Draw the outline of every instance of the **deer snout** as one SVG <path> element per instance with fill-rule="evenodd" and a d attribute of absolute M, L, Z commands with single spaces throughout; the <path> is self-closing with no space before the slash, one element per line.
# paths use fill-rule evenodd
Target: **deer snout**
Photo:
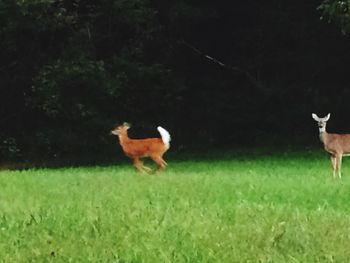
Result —
<path fill-rule="evenodd" d="M 118 132 L 115 130 L 111 130 L 110 133 L 110 135 L 118 135 Z"/>
<path fill-rule="evenodd" d="M 319 128 L 323 128 L 325 125 L 325 123 L 321 122 L 319 122 L 318 125 Z"/>

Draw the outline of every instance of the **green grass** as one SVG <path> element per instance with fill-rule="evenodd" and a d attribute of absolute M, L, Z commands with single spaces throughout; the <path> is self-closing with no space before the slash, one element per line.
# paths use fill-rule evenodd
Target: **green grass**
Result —
<path fill-rule="evenodd" d="M 101 167 L 50 169 L 36 169 L 24 171 L 0 171 L 0 262 L 348 262 L 350 255 L 350 162 L 345 159 L 343 163 L 343 180 L 332 180 L 330 162 L 324 153 L 294 152 L 268 155 L 260 154 L 222 154 L 215 158 L 206 155 L 202 159 L 175 160 L 168 157 L 168 170 L 159 174 L 140 176 L 129 164 Z"/>

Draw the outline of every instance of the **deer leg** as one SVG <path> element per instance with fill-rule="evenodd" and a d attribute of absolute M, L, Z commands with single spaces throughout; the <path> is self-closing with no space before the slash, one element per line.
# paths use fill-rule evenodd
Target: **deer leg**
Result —
<path fill-rule="evenodd" d="M 152 171 L 152 169 L 142 164 L 144 163 L 141 161 L 140 160 L 142 167 L 142 169 L 148 173 Z"/>
<path fill-rule="evenodd" d="M 133 160 L 133 164 L 136 169 L 141 172 L 142 172 L 141 166 L 141 162 L 140 162 L 139 158 L 134 158 Z"/>
<path fill-rule="evenodd" d="M 340 154 L 341 155 L 337 155 L 336 160 L 337 158 L 337 164 L 338 176 L 340 180 L 341 178 L 341 169 L 342 159 L 342 155 Z"/>
<path fill-rule="evenodd" d="M 133 161 L 134 166 L 138 171 L 142 173 L 142 172 L 146 171 L 144 169 L 144 167 L 141 160 L 138 158 L 134 158 Z"/>
<path fill-rule="evenodd" d="M 152 169 L 144 165 L 143 166 L 143 161 L 141 160 L 139 160 L 140 164 L 140 169 L 141 167 L 142 171 L 148 173 L 152 171 Z"/>
<path fill-rule="evenodd" d="M 333 178 L 335 178 L 335 175 L 337 167 L 337 161 L 335 156 L 333 155 L 331 155 L 331 160 L 333 171 Z"/>
<path fill-rule="evenodd" d="M 158 165 L 158 170 L 164 170 L 166 166 L 166 163 L 161 156 L 151 156 L 152 160 Z"/>

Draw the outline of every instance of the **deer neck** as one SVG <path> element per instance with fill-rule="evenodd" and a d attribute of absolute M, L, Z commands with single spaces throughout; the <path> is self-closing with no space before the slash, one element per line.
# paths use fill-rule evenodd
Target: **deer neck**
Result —
<path fill-rule="evenodd" d="M 320 127 L 319 135 L 321 142 L 323 142 L 325 144 L 327 140 L 328 134 L 324 128 L 323 131 Z"/>
<path fill-rule="evenodd" d="M 123 133 L 118 135 L 120 144 L 122 145 L 126 143 L 131 139 L 129 138 L 127 133 Z"/>

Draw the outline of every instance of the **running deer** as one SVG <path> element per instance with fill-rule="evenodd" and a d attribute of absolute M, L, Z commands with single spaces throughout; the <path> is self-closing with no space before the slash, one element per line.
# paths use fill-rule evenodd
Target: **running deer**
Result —
<path fill-rule="evenodd" d="M 118 126 L 111 131 L 111 134 L 118 136 L 120 144 L 124 152 L 127 156 L 133 160 L 133 163 L 136 169 L 141 172 L 149 172 L 153 169 L 143 165 L 143 162 L 139 159 L 146 157 L 150 157 L 158 166 L 158 170 L 164 170 L 167 164 L 163 158 L 164 153 L 168 150 L 170 146 L 170 142 L 171 138 L 169 132 L 163 128 L 159 126 L 157 128 L 162 138 L 133 139 L 130 139 L 128 135 L 128 130 L 131 124 L 125 123 L 122 125 Z"/>
<path fill-rule="evenodd" d="M 341 177 L 341 172 L 342 156 L 349 156 L 350 150 L 350 134 L 341 134 L 327 133 L 326 128 L 326 124 L 330 117 L 330 112 L 326 117 L 320 118 L 315 114 L 313 112 L 312 117 L 318 123 L 319 131 L 319 135 L 320 139 L 324 145 L 325 150 L 330 153 L 333 170 L 333 177 L 335 178 L 337 171 L 340 179 Z"/>

